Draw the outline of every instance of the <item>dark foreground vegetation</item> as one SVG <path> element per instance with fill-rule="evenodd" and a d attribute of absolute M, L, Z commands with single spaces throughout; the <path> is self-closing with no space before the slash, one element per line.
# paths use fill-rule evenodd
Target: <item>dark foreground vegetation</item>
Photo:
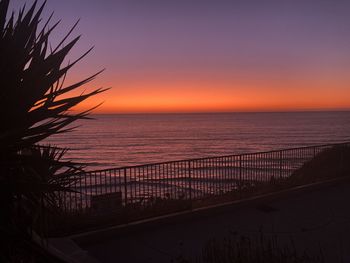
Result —
<path fill-rule="evenodd" d="M 286 243 L 282 243 L 277 236 L 264 235 L 262 231 L 259 236 L 253 237 L 231 235 L 221 240 L 211 239 L 202 250 L 201 255 L 191 259 L 181 256 L 171 260 L 175 263 L 324 263 L 324 258 L 320 249 L 316 256 L 312 256 L 306 251 L 299 251 L 295 245 L 293 239 L 291 239 Z"/>
<path fill-rule="evenodd" d="M 325 150 L 317 155 L 313 159 L 306 163 L 299 169 L 292 174 L 289 180 L 292 184 L 299 185 L 304 184 L 337 178 L 337 177 L 350 176 L 350 147 L 346 145 L 336 146 L 329 149 Z"/>
<path fill-rule="evenodd" d="M 59 216 L 57 192 L 71 191 L 69 187 L 74 180 L 80 175 L 84 166 L 61 159 L 67 150 L 49 146 L 38 146 L 42 141 L 52 135 L 70 130 L 67 126 L 79 119 L 86 118 L 90 110 L 83 112 L 73 112 L 69 110 L 86 99 L 103 91 L 99 89 L 73 97 L 69 92 L 74 90 L 93 79 L 97 74 L 69 86 L 64 86 L 64 80 L 69 70 L 81 59 L 86 55 L 89 51 L 75 61 L 64 66 L 66 56 L 80 38 L 78 36 L 71 41 L 67 40 L 74 27 L 69 32 L 55 48 L 51 46 L 49 39 L 58 22 L 50 26 L 52 15 L 45 21 L 41 17 L 45 3 L 37 7 L 36 2 L 29 8 L 23 8 L 12 14 L 8 14 L 9 0 L 1 0 L 0 5 L 0 119 L 0 209 L 1 213 L 0 222 L 0 262 L 41 262 L 60 261 L 46 252 L 47 243 L 44 238 L 47 232 L 48 216 L 54 214 Z"/>

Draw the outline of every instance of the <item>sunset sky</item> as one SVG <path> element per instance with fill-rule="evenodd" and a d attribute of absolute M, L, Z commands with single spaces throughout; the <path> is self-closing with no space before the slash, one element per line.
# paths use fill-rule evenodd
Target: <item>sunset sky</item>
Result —
<path fill-rule="evenodd" d="M 112 87 L 109 91 L 88 101 L 83 107 L 91 106 L 104 100 L 104 104 L 96 111 L 103 113 L 148 112 L 198 112 L 221 111 L 262 111 L 350 109 L 350 1 L 332 0 L 293 0 L 289 1 L 249 0 L 235 1 L 221 0 L 126 0 L 122 1 L 114 0 L 48 0 L 45 17 L 54 10 L 54 20 L 63 19 L 52 40 L 53 44 L 58 41 L 77 19 L 82 19 L 74 34 L 82 34 L 82 38 L 69 57 L 73 60 L 90 47 L 95 46 L 93 52 L 74 69 L 69 76 L 67 83 L 79 80 L 105 67 L 105 72 L 84 88 L 88 90 L 95 87 Z M 25 1 L 17 0 L 12 2 L 12 8 L 18 9 Z"/>

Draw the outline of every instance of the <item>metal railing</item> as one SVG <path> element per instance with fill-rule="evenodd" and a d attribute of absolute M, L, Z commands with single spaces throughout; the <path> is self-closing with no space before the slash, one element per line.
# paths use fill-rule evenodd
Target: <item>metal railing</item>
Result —
<path fill-rule="evenodd" d="M 194 206 L 203 206 L 212 200 L 222 201 L 243 198 L 247 193 L 254 194 L 261 192 L 265 188 L 286 180 L 297 170 L 320 153 L 335 146 L 342 147 L 350 147 L 350 142 L 340 144 L 332 144 L 286 149 L 273 151 L 215 157 L 165 162 L 103 170 L 87 172 L 76 180 L 71 188 L 75 192 L 62 193 L 60 204 L 61 208 L 67 213 L 102 215 L 114 214 L 119 215 L 126 213 L 139 215 L 145 212 L 148 216 L 178 210 L 190 209 Z M 124 217 L 124 221 L 134 220 L 134 216 Z"/>

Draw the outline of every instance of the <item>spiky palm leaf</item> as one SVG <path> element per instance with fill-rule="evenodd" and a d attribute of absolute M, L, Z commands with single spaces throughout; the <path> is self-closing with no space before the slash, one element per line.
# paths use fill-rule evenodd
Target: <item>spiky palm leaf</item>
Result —
<path fill-rule="evenodd" d="M 99 72 L 75 84 L 65 87 L 62 83 L 69 69 L 90 52 L 89 50 L 74 62 L 62 68 L 62 63 L 69 52 L 79 39 L 79 36 L 63 47 L 59 46 L 51 51 L 48 51 L 49 41 L 49 36 L 58 23 L 48 30 L 45 26 L 39 31 L 40 16 L 43 10 L 45 3 L 35 12 L 36 0 L 27 13 L 22 9 L 16 18 L 13 13 L 7 22 L 5 18 L 10 0 L 2 0 L 0 6 L 1 21 L 0 28 L 1 39 L 0 44 L 0 74 L 1 78 L 0 99 L 0 112 L 5 113 L 0 115 L 0 123 L 5 124 L 0 126 L 0 145 L 1 149 L 13 148 L 20 149 L 34 144 L 54 134 L 64 131 L 66 127 L 74 121 L 85 117 L 89 111 L 72 114 L 69 110 L 86 99 L 101 92 L 106 89 L 97 89 L 79 96 L 67 97 L 67 93 L 94 79 Z"/>
<path fill-rule="evenodd" d="M 38 9 L 36 0 L 27 12 L 23 7 L 15 17 L 14 13 L 7 19 L 9 0 L 0 0 L 0 7 L 0 153 L 0 205 L 2 216 L 0 220 L 0 235 L 5 238 L 10 236 L 19 229 L 28 234 L 28 227 L 35 225 L 36 218 L 43 218 L 43 210 L 53 210 L 57 209 L 59 199 L 57 193 L 64 191 L 70 191 L 69 186 L 81 175 L 81 167 L 71 162 L 62 160 L 65 150 L 52 147 L 38 147 L 37 144 L 49 136 L 70 130 L 69 125 L 79 119 L 86 118 L 92 109 L 86 111 L 75 113 L 69 110 L 88 98 L 106 90 L 101 88 L 78 96 L 69 96 L 69 92 L 75 90 L 94 79 L 100 72 L 72 85 L 65 86 L 64 82 L 67 72 L 92 50 L 89 50 L 79 58 L 66 66 L 62 66 L 67 55 L 79 39 L 79 35 L 65 45 L 63 44 L 76 26 L 76 23 L 57 47 L 49 51 L 49 38 L 58 23 L 48 28 L 52 15 L 43 25 L 40 17 L 45 5 L 45 1 Z"/>

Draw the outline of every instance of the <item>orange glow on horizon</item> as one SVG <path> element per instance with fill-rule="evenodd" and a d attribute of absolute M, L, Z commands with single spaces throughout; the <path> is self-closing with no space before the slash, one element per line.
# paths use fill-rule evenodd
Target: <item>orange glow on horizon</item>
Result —
<path fill-rule="evenodd" d="M 284 76 L 249 79 L 229 76 L 209 77 L 205 79 L 187 78 L 174 78 L 166 77 L 158 78 L 149 75 L 145 77 L 133 78 L 129 76 L 115 80 L 111 83 L 103 83 L 103 75 L 72 94 L 80 94 L 82 90 L 88 91 L 96 87 L 111 87 L 111 89 L 84 102 L 74 109 L 80 111 L 85 110 L 103 102 L 101 106 L 94 110 L 94 113 L 139 113 L 184 112 L 220 112 L 243 111 L 283 111 L 316 110 L 350 110 L 350 90 L 348 86 L 349 80 L 345 78 L 316 79 L 306 78 L 292 79 L 288 76 Z M 70 79 L 71 83 L 79 80 L 83 77 L 75 75 L 75 79 Z"/>
<path fill-rule="evenodd" d="M 350 109 L 350 92 L 345 92 L 345 94 L 335 93 L 327 89 L 322 89 L 294 90 L 290 88 L 279 89 L 273 88 L 269 88 L 261 89 L 257 87 L 235 88 L 215 87 L 184 87 L 180 88 L 172 87 L 165 88 L 153 86 L 141 89 L 110 90 L 103 94 L 91 98 L 76 108 L 76 110 L 83 110 L 94 106 L 102 102 L 104 103 L 98 108 L 93 111 L 96 113 L 140 113 L 144 112 L 148 113 L 157 112 L 215 112 L 238 111 L 266 111 L 321 110 L 344 109 Z"/>

